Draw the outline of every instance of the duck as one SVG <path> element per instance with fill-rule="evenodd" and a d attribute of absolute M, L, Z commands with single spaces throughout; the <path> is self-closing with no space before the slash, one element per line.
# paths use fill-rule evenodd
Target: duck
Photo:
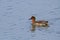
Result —
<path fill-rule="evenodd" d="M 38 27 L 49 27 L 48 22 L 49 21 L 43 20 L 36 21 L 36 17 L 34 16 L 30 16 L 32 17 L 28 19 L 31 20 L 32 24 L 32 30 L 35 30 L 36 25 Z"/>

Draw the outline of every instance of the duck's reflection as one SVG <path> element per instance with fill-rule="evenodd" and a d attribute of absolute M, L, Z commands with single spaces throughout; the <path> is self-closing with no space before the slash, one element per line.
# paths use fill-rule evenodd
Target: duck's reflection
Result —
<path fill-rule="evenodd" d="M 35 31 L 36 27 L 36 26 L 32 24 L 32 26 L 31 31 Z"/>

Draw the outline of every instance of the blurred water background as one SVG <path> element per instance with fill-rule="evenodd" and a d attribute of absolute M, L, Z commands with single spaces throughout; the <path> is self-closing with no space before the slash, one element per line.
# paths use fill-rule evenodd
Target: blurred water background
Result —
<path fill-rule="evenodd" d="M 60 40 L 60 0 L 0 0 L 0 40 Z M 38 28 L 36 28 L 35 32 L 32 32 L 30 31 L 31 27 L 31 22 L 32 21 L 28 20 L 32 15 L 35 16 L 36 16 L 37 20 L 42 20 L 42 19 L 50 21 L 49 22 L 50 27 L 46 29 Z"/>

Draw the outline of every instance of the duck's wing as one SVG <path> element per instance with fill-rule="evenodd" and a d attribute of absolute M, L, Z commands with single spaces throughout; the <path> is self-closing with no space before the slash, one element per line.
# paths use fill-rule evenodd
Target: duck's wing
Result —
<path fill-rule="evenodd" d="M 37 23 L 42 23 L 42 21 L 34 21 Z"/>
<path fill-rule="evenodd" d="M 36 23 L 48 23 L 48 21 L 40 20 L 41 21 L 36 21 Z"/>

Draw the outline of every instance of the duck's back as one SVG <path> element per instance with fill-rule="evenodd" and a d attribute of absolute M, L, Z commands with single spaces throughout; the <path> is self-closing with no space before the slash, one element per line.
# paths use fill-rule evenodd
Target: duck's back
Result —
<path fill-rule="evenodd" d="M 48 21 L 41 20 L 39 21 L 35 21 L 35 23 L 48 23 Z"/>

